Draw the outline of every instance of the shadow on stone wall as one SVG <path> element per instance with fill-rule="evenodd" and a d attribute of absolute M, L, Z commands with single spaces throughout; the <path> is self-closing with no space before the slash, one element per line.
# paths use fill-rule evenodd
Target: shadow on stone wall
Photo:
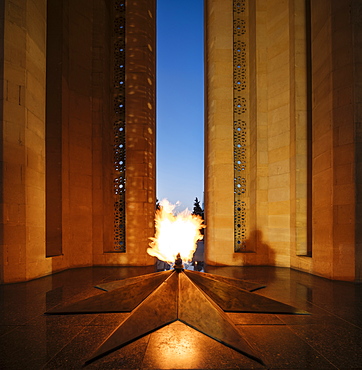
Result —
<path fill-rule="evenodd" d="M 275 266 L 275 253 L 273 249 L 263 240 L 263 234 L 261 230 L 257 229 L 251 231 L 248 239 L 246 239 L 244 243 L 245 247 L 245 251 L 241 251 L 234 254 L 234 260 L 244 266 Z"/>

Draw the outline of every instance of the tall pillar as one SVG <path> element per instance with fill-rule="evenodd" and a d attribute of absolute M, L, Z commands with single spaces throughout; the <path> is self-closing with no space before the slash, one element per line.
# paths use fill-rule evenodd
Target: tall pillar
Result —
<path fill-rule="evenodd" d="M 16 1 L 9 0 L 1 2 L 2 47 L 1 52 L 1 115 L 0 119 L 1 141 L 1 235 L 0 258 L 1 282 L 10 282 L 26 280 L 44 275 L 48 271 L 50 262 L 45 257 L 45 104 L 46 4 L 45 0 L 35 2 L 24 0 L 21 5 Z"/>
<path fill-rule="evenodd" d="M 155 33 L 156 11 L 156 0 L 148 0 L 140 2 L 128 2 L 127 21 L 127 45 L 126 70 L 127 76 L 126 89 L 126 182 L 126 221 L 127 229 L 126 233 L 127 241 L 126 245 L 128 257 L 128 264 L 139 265 L 151 264 L 153 260 L 146 252 L 149 242 L 149 238 L 154 235 L 154 222 L 156 199 L 156 159 L 156 102 L 155 98 L 156 78 L 155 64 L 156 44 Z"/>
<path fill-rule="evenodd" d="M 206 86 L 205 135 L 205 222 L 207 226 L 205 230 L 205 255 L 207 264 L 226 265 L 232 265 L 234 250 L 234 167 L 233 160 L 234 156 L 233 149 L 233 27 L 232 23 L 233 11 L 233 0 L 206 0 L 205 5 L 206 49 L 205 62 L 206 69 L 205 82 Z"/>
<path fill-rule="evenodd" d="M 124 230 L 116 230 L 117 242 L 122 248 L 122 252 L 117 255 L 118 263 L 126 265 L 153 265 L 153 258 L 146 253 L 150 239 L 154 234 L 154 221 L 156 201 L 156 170 L 155 166 L 156 144 L 156 134 L 155 67 L 156 39 L 155 39 L 156 5 L 155 0 L 140 1 L 118 2 L 125 3 L 125 49 L 124 63 L 125 71 L 124 88 L 118 89 L 120 103 L 124 112 L 124 125 L 122 129 L 125 142 L 119 144 L 126 147 L 119 154 L 124 153 L 124 160 L 121 158 L 122 166 L 117 166 L 121 173 L 121 177 L 116 181 L 122 188 L 118 195 L 123 196 L 123 200 L 117 201 L 116 216 L 120 222 L 116 227 L 124 225 Z M 117 109 L 122 122 L 122 111 Z M 117 64 L 114 68 L 121 68 Z M 124 100 L 121 99 L 124 92 Z"/>
<path fill-rule="evenodd" d="M 311 1 L 312 23 L 312 60 L 313 82 L 313 252 L 312 272 L 334 279 L 345 280 L 360 279 L 360 269 L 357 273 L 356 264 L 358 253 L 356 239 L 359 235 L 357 222 L 359 193 L 358 180 L 358 159 L 359 153 L 356 126 L 360 120 L 358 106 L 361 99 L 356 85 L 360 79 L 355 64 L 362 46 L 354 44 L 357 39 L 352 32 L 361 32 L 361 23 L 355 21 L 351 7 L 358 4 L 352 0 L 343 2 L 322 0 L 317 3 Z"/>

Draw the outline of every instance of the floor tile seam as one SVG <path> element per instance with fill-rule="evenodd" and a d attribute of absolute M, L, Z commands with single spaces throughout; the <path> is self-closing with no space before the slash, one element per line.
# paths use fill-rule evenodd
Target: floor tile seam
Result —
<path fill-rule="evenodd" d="M 20 324 L 5 323 L 7 324 L 0 324 L 0 328 L 3 327 L 18 327 L 29 326 L 24 323 Z"/>
<path fill-rule="evenodd" d="M 269 295 L 264 295 L 256 293 L 254 293 L 260 296 L 262 296 L 271 300 L 279 302 L 285 305 L 292 306 L 290 307 L 298 308 L 301 306 L 298 302 L 291 300 L 287 301 L 287 302 L 283 299 L 273 297 L 267 296 Z M 265 313 L 268 314 L 273 314 L 278 317 L 285 315 L 282 313 Z M 306 308 L 300 309 L 307 312 L 309 312 L 311 311 Z M 303 300 L 303 303 L 312 303 L 306 300 Z"/>
<path fill-rule="evenodd" d="M 98 314 L 91 313 L 89 314 L 85 313 L 75 314 L 72 313 L 64 315 L 49 315 L 45 312 L 44 312 L 34 317 L 33 317 L 31 321 L 38 319 L 45 318 L 51 319 L 53 316 L 54 325 L 67 327 L 68 326 L 82 326 L 82 327 L 86 326 L 93 321 L 100 315 Z M 71 323 L 73 324 L 61 324 L 57 323 L 56 318 L 61 317 L 77 317 L 77 314 L 79 318 L 81 316 L 86 317 L 91 315 L 95 315 L 94 319 L 90 318 L 89 317 L 89 321 L 86 322 L 88 323 L 77 324 Z M 36 321 L 34 324 L 30 324 L 30 321 L 28 321 L 27 326 L 35 326 L 37 325 Z"/>
<path fill-rule="evenodd" d="M 62 328 L 79 327 L 85 328 L 86 327 L 107 327 L 112 325 L 97 325 L 79 324 L 73 324 L 75 323 L 69 324 L 60 324 L 56 322 L 53 323 L 46 326 L 49 328 L 56 327 Z M 38 326 L 35 324 L 31 324 L 33 325 L 20 325 L 17 327 L 22 328 L 32 328 L 36 329 Z M 54 314 L 53 316 L 55 316 Z"/>
<path fill-rule="evenodd" d="M 25 325 L 7 325 L 11 327 L 13 326 L 13 328 L 7 332 L 4 333 L 0 335 L 0 338 L 4 337 L 8 335 L 14 331 L 22 327 L 27 326 Z M 0 327 L 1 329 L 1 324 Z"/>
<path fill-rule="evenodd" d="M 81 330 L 76 334 L 72 336 L 70 340 L 67 341 L 56 353 L 52 356 L 51 357 L 42 367 L 42 369 L 47 369 L 47 365 L 51 363 L 56 357 L 59 354 L 78 336 L 87 328 L 85 327 L 84 326 L 82 330 Z"/>
<path fill-rule="evenodd" d="M 98 289 L 94 289 L 94 291 L 93 291 L 88 294 L 77 293 L 68 297 L 66 297 L 62 298 L 60 302 L 56 304 L 52 305 L 45 310 L 49 311 L 57 307 L 63 307 L 71 305 L 80 301 L 95 297 L 103 294 L 107 292 Z"/>
<path fill-rule="evenodd" d="M 288 322 L 288 319 L 294 318 L 298 319 L 299 318 L 303 318 L 307 319 L 314 315 L 310 313 L 309 315 L 307 314 L 288 314 L 278 313 L 280 314 L 276 314 L 276 315 L 280 321 L 284 323 L 286 325 L 300 325 L 300 323 L 298 322 L 294 324 L 295 323 L 292 323 Z M 303 323 L 303 325 L 309 325 L 314 323 Z"/>
<path fill-rule="evenodd" d="M 241 323 L 235 323 L 234 321 L 234 325 L 238 327 L 238 326 L 243 327 L 254 327 L 258 326 L 263 327 L 284 326 L 288 326 L 288 324 L 284 323 L 267 324 L 259 323 L 252 324 L 248 323 L 245 324 Z"/>
<path fill-rule="evenodd" d="M 19 325 L 20 326 L 34 326 L 30 324 L 34 320 L 43 316 L 43 313 L 39 314 L 40 313 L 36 314 L 35 314 L 29 318 L 24 321 L 23 324 Z"/>
<path fill-rule="evenodd" d="M 318 305 L 311 302 L 308 302 L 311 304 L 316 307 L 317 307 L 321 310 L 322 310 L 327 313 L 331 316 L 336 318 L 348 324 L 357 328 L 358 329 L 362 330 L 362 326 L 357 325 L 351 322 L 336 314 L 332 311 L 330 311 Z"/>
<path fill-rule="evenodd" d="M 112 327 L 121 325 L 122 323 L 128 319 L 131 314 L 131 312 L 118 312 L 120 313 L 115 313 L 123 316 L 124 316 L 123 320 L 118 320 L 117 323 L 113 324 L 103 325 L 98 324 L 96 325 L 92 324 L 93 322 L 99 318 L 103 318 L 105 314 L 104 313 L 100 313 L 96 315 L 96 317 L 84 326 L 89 327 Z"/>
<path fill-rule="evenodd" d="M 115 313 L 124 316 L 123 320 L 118 320 L 117 323 L 111 324 L 102 324 L 104 325 L 98 324 L 92 324 L 93 322 L 99 318 L 103 318 L 105 314 L 99 314 L 92 320 L 88 323 L 82 326 L 91 327 L 109 327 L 118 326 L 122 324 L 123 322 L 127 320 L 131 313 L 125 312 L 127 313 L 121 312 L 119 313 Z"/>
<path fill-rule="evenodd" d="M 356 328 L 357 329 L 362 330 L 362 326 L 357 325 L 347 320 L 340 316 L 336 315 L 332 313 L 332 317 L 333 316 L 344 322 L 346 324 L 348 324 Z"/>
<path fill-rule="evenodd" d="M 257 295 L 260 296 L 267 298 L 274 301 L 277 301 L 286 305 L 297 307 L 298 305 L 298 303 L 297 302 L 289 301 L 285 301 L 284 297 L 282 298 L 277 297 L 279 296 L 273 296 L 273 292 L 268 292 L 272 294 L 262 294 L 258 293 L 263 291 L 259 290 L 257 291 L 252 293 Z M 303 301 L 306 302 L 308 301 Z"/>
<path fill-rule="evenodd" d="M 143 337 L 148 336 L 147 343 L 146 347 L 143 353 L 141 361 L 141 365 L 139 369 L 140 370 L 144 370 L 149 369 L 143 365 L 145 360 L 146 354 L 150 345 L 151 338 L 152 334 L 156 332 L 157 330 L 143 336 Z"/>
<path fill-rule="evenodd" d="M 291 328 L 296 326 L 294 325 L 291 326 L 287 325 L 288 330 L 294 335 L 297 336 L 300 340 L 306 344 L 315 352 L 322 358 L 337 370 L 341 370 L 339 367 L 334 364 L 317 349 L 314 347 L 306 340 L 300 335 L 295 331 Z M 303 326 L 302 324 L 301 326 Z"/>
<path fill-rule="evenodd" d="M 93 322 L 100 317 L 101 317 L 101 314 L 99 313 L 94 316 L 96 317 L 92 317 L 94 318 L 88 322 L 85 326 L 89 327 L 93 327 L 102 326 L 100 325 L 91 325 L 92 323 Z M 103 325 L 106 326 L 110 326 L 108 325 Z"/>

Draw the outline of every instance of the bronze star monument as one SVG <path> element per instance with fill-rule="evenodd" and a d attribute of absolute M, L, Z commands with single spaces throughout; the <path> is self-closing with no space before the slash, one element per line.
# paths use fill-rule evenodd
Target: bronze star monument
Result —
<path fill-rule="evenodd" d="M 97 287 L 107 292 L 63 307 L 57 307 L 45 313 L 50 314 L 105 313 L 131 312 L 130 316 L 118 326 L 90 357 L 87 364 L 137 339 L 177 320 L 226 345 L 262 364 L 264 363 L 255 353 L 251 346 L 240 334 L 225 312 L 265 313 L 282 314 L 309 314 L 307 312 L 277 301 L 259 295 L 252 292 L 265 286 L 253 282 L 204 273 L 180 269 L 154 273 L 98 285 Z"/>

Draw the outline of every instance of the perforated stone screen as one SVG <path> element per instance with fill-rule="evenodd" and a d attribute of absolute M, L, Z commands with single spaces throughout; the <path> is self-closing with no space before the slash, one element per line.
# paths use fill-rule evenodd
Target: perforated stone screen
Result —
<path fill-rule="evenodd" d="M 234 252 L 241 252 L 246 250 L 247 210 L 247 140 L 248 118 L 247 73 L 247 27 L 246 0 L 234 0 L 233 5 L 233 116 L 234 120 L 233 124 L 234 164 Z"/>
<path fill-rule="evenodd" d="M 126 218 L 125 205 L 126 179 L 126 140 L 125 131 L 126 127 L 125 116 L 125 59 L 126 59 L 125 46 L 126 39 L 125 30 L 126 19 L 125 14 L 126 0 L 116 0 L 114 3 L 115 10 L 114 25 L 114 108 L 115 115 L 114 128 L 114 167 L 115 171 L 114 184 L 114 195 L 115 199 L 114 204 L 114 250 L 121 252 L 126 252 L 126 239 L 125 222 Z"/>

